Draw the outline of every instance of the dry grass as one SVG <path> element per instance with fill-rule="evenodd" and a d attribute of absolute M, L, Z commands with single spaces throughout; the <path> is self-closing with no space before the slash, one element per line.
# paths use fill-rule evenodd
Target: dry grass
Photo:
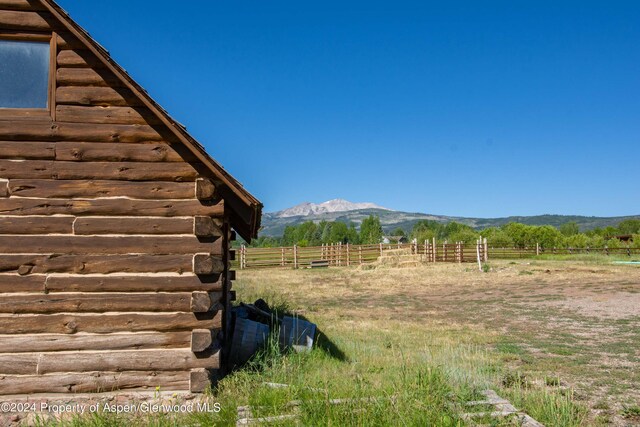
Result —
<path fill-rule="evenodd" d="M 591 409 L 588 424 L 630 425 L 623 408 L 640 403 L 640 294 L 640 271 L 638 267 L 587 262 L 545 261 L 492 262 L 489 273 L 478 272 L 473 265 L 437 264 L 416 268 L 363 270 L 356 268 L 336 268 L 325 270 L 248 270 L 240 272 L 236 287 L 241 297 L 248 300 L 258 296 L 285 303 L 293 310 L 317 323 L 328 336 L 335 337 L 348 354 L 353 342 L 371 347 L 404 346 L 405 355 L 417 352 L 431 363 L 446 365 L 454 376 L 470 381 L 491 381 L 491 375 L 478 375 L 477 370 L 485 370 L 492 364 L 458 361 L 454 365 L 445 363 L 455 347 L 467 346 L 488 359 L 497 354 L 500 363 L 523 375 L 527 386 L 553 386 L 559 389 L 575 388 L 575 398 Z"/>

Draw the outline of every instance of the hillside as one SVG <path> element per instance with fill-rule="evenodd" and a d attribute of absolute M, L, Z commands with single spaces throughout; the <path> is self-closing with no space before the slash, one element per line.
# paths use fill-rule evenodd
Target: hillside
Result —
<path fill-rule="evenodd" d="M 313 206 L 320 206 L 324 204 L 317 205 L 306 203 L 296 207 L 277 212 L 263 214 L 260 236 L 282 236 L 286 225 L 296 225 L 309 220 L 316 222 L 324 221 L 341 221 L 347 223 L 354 223 L 358 228 L 363 219 L 371 215 L 379 216 L 384 229 L 387 233 L 398 226 L 409 232 L 418 220 L 432 220 L 440 222 L 446 222 L 455 221 L 466 224 L 478 229 L 494 226 L 500 226 L 510 222 L 518 222 L 530 225 L 547 225 L 558 226 L 564 223 L 573 221 L 577 223 L 582 231 L 599 227 L 614 226 L 623 220 L 633 218 L 640 218 L 640 215 L 633 216 L 607 217 L 559 215 L 516 216 L 497 218 L 471 218 L 395 211 L 380 207 L 356 208 L 345 210 L 314 210 Z M 304 210 L 291 210 L 303 206 L 308 206 L 307 214 L 295 214 Z M 341 202 L 347 202 L 340 199 L 335 199 Z"/>

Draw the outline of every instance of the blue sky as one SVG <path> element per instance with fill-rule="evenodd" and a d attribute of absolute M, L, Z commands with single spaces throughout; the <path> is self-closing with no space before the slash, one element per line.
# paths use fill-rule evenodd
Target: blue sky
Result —
<path fill-rule="evenodd" d="M 212 155 L 264 203 L 266 211 L 276 211 L 304 201 L 319 202 L 334 198 L 374 202 L 393 209 L 450 215 L 488 217 L 550 213 L 613 216 L 640 213 L 640 1 L 545 1 L 387 2 L 365 1 L 205 1 L 178 3 L 174 1 L 60 1 L 61 5 L 97 39 L 132 76 L 203 144 Z"/>

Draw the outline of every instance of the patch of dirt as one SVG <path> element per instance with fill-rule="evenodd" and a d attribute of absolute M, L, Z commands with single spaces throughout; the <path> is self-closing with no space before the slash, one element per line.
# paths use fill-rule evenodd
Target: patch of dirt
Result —
<path fill-rule="evenodd" d="M 597 294 L 586 296 L 580 296 L 572 297 L 561 301 L 545 302 L 546 305 L 566 308 L 577 311 L 582 315 L 618 319 L 640 316 L 640 293 L 618 292 L 619 293 Z"/>

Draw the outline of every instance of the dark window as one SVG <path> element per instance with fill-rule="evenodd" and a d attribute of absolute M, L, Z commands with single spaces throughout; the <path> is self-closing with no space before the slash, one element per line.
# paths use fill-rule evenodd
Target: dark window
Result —
<path fill-rule="evenodd" d="M 48 107 L 50 44 L 46 42 L 20 41 L 9 40 L 0 40 L 0 108 L 23 108 L 44 109 Z"/>

